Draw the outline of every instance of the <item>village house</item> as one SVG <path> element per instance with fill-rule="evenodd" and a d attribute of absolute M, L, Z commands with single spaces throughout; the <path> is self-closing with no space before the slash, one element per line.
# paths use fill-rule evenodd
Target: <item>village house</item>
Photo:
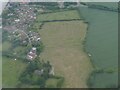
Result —
<path fill-rule="evenodd" d="M 42 75 L 44 71 L 44 69 L 40 69 L 42 70 L 36 70 L 33 72 L 37 75 Z"/>
<path fill-rule="evenodd" d="M 49 73 L 49 75 L 55 75 L 54 70 L 54 68 L 52 67 Z"/>
<path fill-rule="evenodd" d="M 64 1 L 60 2 L 58 2 L 59 9 L 60 8 L 64 8 Z"/>
<path fill-rule="evenodd" d="M 35 32 L 29 31 L 29 33 L 28 34 L 32 42 L 33 41 L 40 41 L 40 39 L 41 39 L 39 34 Z"/>
<path fill-rule="evenodd" d="M 15 19 L 15 22 L 19 22 L 21 20 L 19 19 Z"/>
<path fill-rule="evenodd" d="M 40 69 L 42 70 L 36 70 L 33 72 L 37 75 L 41 75 L 39 76 L 43 75 L 44 71 L 44 69 Z M 54 75 L 52 76 L 56 75 L 54 73 L 54 68 L 52 67 L 49 72 L 49 75 Z"/>
<path fill-rule="evenodd" d="M 36 52 L 36 48 L 34 46 L 27 55 L 27 59 L 31 61 L 35 59 L 37 56 Z"/>

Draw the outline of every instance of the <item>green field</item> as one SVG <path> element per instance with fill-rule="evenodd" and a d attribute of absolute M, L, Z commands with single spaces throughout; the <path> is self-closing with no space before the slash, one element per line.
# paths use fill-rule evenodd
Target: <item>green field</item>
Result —
<path fill-rule="evenodd" d="M 62 20 L 66 19 L 64 20 L 75 19 L 80 19 L 79 15 L 77 11 L 78 10 L 72 10 L 68 11 L 58 12 L 52 13 L 42 14 L 38 15 L 37 20 L 39 21 L 52 20 Z"/>
<path fill-rule="evenodd" d="M 15 58 L 10 58 L 3 56 L 2 59 L 2 86 L 6 88 L 7 87 L 17 87 L 15 86 L 19 83 L 18 79 L 20 75 L 25 69 L 27 65 L 28 64 L 23 63 L 22 60 L 17 60 L 19 59 L 15 60 Z M 25 48 L 25 47 L 20 46 L 15 48 L 16 49 L 10 50 L 8 49 L 11 48 L 12 44 L 10 42 L 6 41 L 2 43 L 2 51 L 5 51 L 13 54 L 14 53 L 16 52 L 16 54 L 20 53 L 19 54 L 24 52 Z"/>
<path fill-rule="evenodd" d="M 18 79 L 20 75 L 24 70 L 26 68 L 27 64 L 23 63 L 22 61 L 18 60 L 14 61 L 16 60 L 8 58 L 7 57 L 3 57 L 2 60 L 2 79 L 3 87 L 7 88 L 8 87 L 14 87 L 19 83 L 18 80 Z"/>
<path fill-rule="evenodd" d="M 73 87 L 71 88 L 87 87 L 86 82 L 87 79 L 92 69 L 92 68 L 89 57 L 88 56 L 84 51 L 83 48 L 83 42 L 85 38 L 87 29 L 87 24 L 86 24 L 82 21 L 71 21 L 67 22 L 62 22 L 46 23 L 43 27 L 39 32 L 41 35 L 42 42 L 44 43 L 45 47 L 44 51 L 40 54 L 41 59 L 49 60 L 52 64 L 55 70 L 55 74 L 58 75 L 63 76 L 65 79 L 65 83 L 63 87 L 67 87 L 68 88 Z"/>
<path fill-rule="evenodd" d="M 6 41 L 4 42 L 3 42 L 1 47 L 3 48 L 1 49 L 0 50 L 2 51 L 6 51 L 11 47 L 11 43 L 7 41 Z"/>

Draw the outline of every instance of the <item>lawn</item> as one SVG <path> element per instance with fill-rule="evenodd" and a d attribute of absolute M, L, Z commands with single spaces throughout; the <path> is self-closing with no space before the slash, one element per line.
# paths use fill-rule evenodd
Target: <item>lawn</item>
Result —
<path fill-rule="evenodd" d="M 82 21 L 72 21 L 66 22 L 67 21 L 63 22 L 46 23 L 43 27 L 39 32 L 41 35 L 41 39 L 43 43 L 45 46 L 44 51 L 40 54 L 41 59 L 49 60 L 52 64 L 55 70 L 55 74 L 61 76 L 62 76 L 65 78 L 65 82 L 63 87 L 68 88 L 77 88 L 81 87 L 83 88 L 87 87 L 86 82 L 87 79 L 92 69 L 92 68 L 89 57 L 88 56 L 84 51 L 83 48 L 84 48 L 83 43 L 84 40 L 86 35 L 87 28 L 87 24 L 86 24 Z"/>
<path fill-rule="evenodd" d="M 70 10 L 68 11 L 58 12 L 52 13 L 42 14 L 38 15 L 37 20 L 37 21 L 41 21 L 52 20 L 62 20 L 66 19 L 64 20 L 75 19 L 80 19 L 79 15 L 77 11 L 78 10 Z"/>
<path fill-rule="evenodd" d="M 2 60 L 2 81 L 3 87 L 8 88 L 6 87 L 10 88 L 8 87 L 14 87 L 19 83 L 18 79 L 20 75 L 24 70 L 26 68 L 27 64 L 23 63 L 22 61 L 18 60 L 14 61 L 16 60 L 8 58 L 7 57 L 3 57 Z"/>

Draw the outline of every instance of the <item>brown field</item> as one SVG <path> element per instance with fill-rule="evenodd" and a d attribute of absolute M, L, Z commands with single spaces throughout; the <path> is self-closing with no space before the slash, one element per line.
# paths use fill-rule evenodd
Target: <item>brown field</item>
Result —
<path fill-rule="evenodd" d="M 65 78 L 65 82 L 63 86 L 63 87 L 68 88 L 83 88 L 87 87 L 86 82 L 90 73 L 92 69 L 92 68 L 89 57 L 88 56 L 84 51 L 83 48 L 84 48 L 83 43 L 84 40 L 86 35 L 87 28 L 87 24 L 86 24 L 82 21 L 71 21 L 67 22 L 62 22 L 46 23 L 40 31 L 41 38 L 43 43 L 45 46 L 45 48 L 43 52 L 42 52 L 40 57 L 43 59 L 48 60 L 51 62 L 54 67 L 55 71 L 55 74 L 58 75 L 62 76 Z"/>

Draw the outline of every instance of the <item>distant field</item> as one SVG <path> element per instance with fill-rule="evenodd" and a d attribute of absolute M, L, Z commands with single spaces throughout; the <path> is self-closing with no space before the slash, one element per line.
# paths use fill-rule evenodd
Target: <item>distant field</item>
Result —
<path fill-rule="evenodd" d="M 18 83 L 18 78 L 20 75 L 24 70 L 27 65 L 27 64 L 24 63 L 19 60 L 16 60 L 16 61 L 13 59 L 8 58 L 4 57 L 2 59 L 2 81 L 3 87 L 7 87 L 5 88 L 10 87 L 15 87 Z"/>
<path fill-rule="evenodd" d="M 71 88 L 87 87 L 86 82 L 87 79 L 89 74 L 90 74 L 92 66 L 91 65 L 90 60 L 87 54 L 84 52 L 83 47 L 84 47 L 83 44 L 82 44 L 85 38 L 87 28 L 87 24 L 86 24 L 82 21 L 70 21 L 68 22 L 62 22 L 46 23 L 43 27 L 39 32 L 41 36 L 42 42 L 44 43 L 45 47 L 44 51 L 41 54 L 41 58 L 48 60 L 52 63 L 55 70 L 55 74 L 62 76 L 65 78 L 65 83 L 63 87 L 68 87 L 66 88 L 73 87 Z M 53 80 L 52 82 L 54 83 Z"/>
<path fill-rule="evenodd" d="M 79 15 L 77 11 L 78 10 L 72 10 L 68 11 L 58 12 L 53 13 L 41 14 L 37 17 L 38 22 L 39 21 L 52 20 L 61 20 L 66 19 L 64 20 L 73 19 L 80 19 Z"/>

